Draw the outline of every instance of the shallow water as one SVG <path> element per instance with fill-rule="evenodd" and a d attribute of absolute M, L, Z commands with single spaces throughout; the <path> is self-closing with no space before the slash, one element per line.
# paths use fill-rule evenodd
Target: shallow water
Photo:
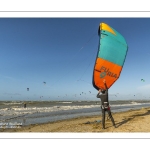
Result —
<path fill-rule="evenodd" d="M 30 101 L 26 102 L 27 106 L 27 108 L 23 107 L 24 102 L 18 101 L 12 102 L 14 101 L 1 101 L 0 104 L 0 127 L 8 125 L 6 127 L 11 128 L 22 125 L 23 126 L 33 124 L 43 123 L 56 121 L 60 120 L 73 118 L 83 116 L 100 115 L 101 113 L 100 102 L 98 101 L 47 101 Z M 126 111 L 132 109 L 139 109 L 143 107 L 150 107 L 150 101 L 111 101 L 110 104 L 112 112 L 117 112 Z"/>

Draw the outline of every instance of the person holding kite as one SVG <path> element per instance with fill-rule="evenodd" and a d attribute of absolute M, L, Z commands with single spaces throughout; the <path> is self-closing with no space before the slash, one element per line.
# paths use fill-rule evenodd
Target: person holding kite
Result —
<path fill-rule="evenodd" d="M 105 87 L 106 90 L 102 89 L 99 89 L 99 91 L 97 95 L 98 96 L 96 97 L 101 99 L 101 103 L 102 115 L 102 125 L 103 127 L 101 128 L 105 129 L 105 113 L 107 110 L 110 119 L 111 119 L 113 125 L 116 129 L 116 126 L 113 118 L 111 112 L 108 99 L 108 89 L 106 84 L 106 80 L 105 79 L 103 80 Z"/>

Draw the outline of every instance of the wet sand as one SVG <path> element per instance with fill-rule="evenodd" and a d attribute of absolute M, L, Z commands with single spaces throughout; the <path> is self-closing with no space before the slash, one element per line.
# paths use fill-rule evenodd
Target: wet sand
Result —
<path fill-rule="evenodd" d="M 26 126 L 22 126 L 19 128 L 10 129 L 8 128 L 2 128 L 1 127 L 0 132 L 38 132 L 38 133 L 43 132 L 54 132 L 59 133 L 63 132 L 76 133 L 85 133 L 90 132 L 94 133 L 99 132 L 130 132 L 128 133 L 135 132 L 150 132 L 150 108 L 140 108 L 142 109 L 135 110 L 131 110 L 124 112 L 122 112 L 112 113 L 113 116 L 116 124 L 116 128 L 113 127 L 111 121 L 108 117 L 107 112 L 106 115 L 106 129 L 102 129 L 101 120 L 101 115 L 97 116 L 82 117 L 71 119 L 61 121 L 57 121 L 52 123 L 48 123 L 38 124 Z"/>

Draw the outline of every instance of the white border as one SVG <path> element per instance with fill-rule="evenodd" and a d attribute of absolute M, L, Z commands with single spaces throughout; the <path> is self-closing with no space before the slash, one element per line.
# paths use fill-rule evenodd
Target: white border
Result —
<path fill-rule="evenodd" d="M 0 3 L 0 10 L 3 11 L 149 11 L 149 1 L 147 0 L 140 1 L 138 0 L 135 1 L 127 0 L 122 1 L 118 0 L 85 0 L 87 1 L 83 0 L 1 0 Z"/>
<path fill-rule="evenodd" d="M 111 133 L 103 132 L 105 133 L 100 132 L 94 133 L 50 133 L 52 132 L 44 133 L 26 133 L 21 132 L 17 133 L 1 133 L 0 135 L 0 139 L 32 139 L 150 139 L 150 134 L 145 132 L 141 133 L 137 132 L 139 133 L 134 132 L 136 133 L 129 132 L 131 133 L 117 132 L 119 133 L 113 132 L 115 133 Z"/>
<path fill-rule="evenodd" d="M 61 18 L 59 17 L 68 18 L 100 18 L 98 17 L 104 18 L 108 17 L 113 18 L 113 17 L 118 18 L 126 18 L 124 17 L 131 18 L 138 18 L 142 17 L 147 18 L 145 17 L 149 18 L 150 16 L 150 12 L 119 12 L 58 12 L 54 11 L 56 12 L 0 12 L 0 17 L 3 18 L 20 18 Z"/>

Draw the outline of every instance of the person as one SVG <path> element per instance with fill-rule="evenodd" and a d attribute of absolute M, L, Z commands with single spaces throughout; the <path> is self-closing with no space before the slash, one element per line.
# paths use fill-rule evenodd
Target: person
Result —
<path fill-rule="evenodd" d="M 105 89 L 99 89 L 99 91 L 97 95 L 98 96 L 96 97 L 101 99 L 101 103 L 102 115 L 102 128 L 105 129 L 105 113 L 107 110 L 110 119 L 111 119 L 113 125 L 116 129 L 116 126 L 113 118 L 111 112 L 108 99 L 108 90 L 105 78 L 103 81 L 105 86 Z"/>
<path fill-rule="evenodd" d="M 24 103 L 24 108 L 26 108 L 26 103 Z"/>

